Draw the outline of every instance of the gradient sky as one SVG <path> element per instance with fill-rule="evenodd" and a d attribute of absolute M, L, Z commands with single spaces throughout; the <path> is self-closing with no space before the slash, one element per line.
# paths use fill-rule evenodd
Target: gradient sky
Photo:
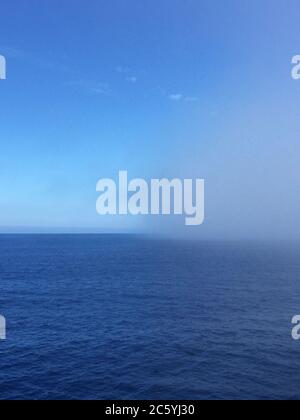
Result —
<path fill-rule="evenodd" d="M 0 52 L 7 60 L 7 81 L 0 81 L 1 112 L 0 117 L 0 200 L 1 212 L 0 227 L 1 232 L 58 231 L 129 231 L 227 238 L 299 238 L 300 190 L 300 106 L 300 82 L 291 79 L 291 58 L 300 52 L 300 17 L 299 0 L 162 0 L 91 0 L 87 2 L 76 0 L 6 0 L 1 3 Z M 155 178 L 159 177 L 206 178 L 206 220 L 204 226 L 186 229 L 182 218 L 124 217 L 102 218 L 96 214 L 96 183 L 99 178 L 115 177 L 121 169 L 128 169 L 130 177 Z"/>

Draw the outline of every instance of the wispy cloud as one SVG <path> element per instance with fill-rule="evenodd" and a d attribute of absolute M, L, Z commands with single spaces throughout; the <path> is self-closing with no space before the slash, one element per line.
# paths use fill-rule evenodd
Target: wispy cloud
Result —
<path fill-rule="evenodd" d="M 36 54 L 36 53 L 31 51 L 13 47 L 0 45 L 0 47 L 2 52 L 9 58 L 16 60 L 27 62 L 34 66 L 42 68 L 48 70 L 58 72 L 71 72 L 71 68 L 63 63 L 64 60 L 59 58 L 54 55 L 50 53 L 41 55 Z"/>
<path fill-rule="evenodd" d="M 132 71 L 129 67 L 123 66 L 119 66 L 115 68 L 116 72 L 127 77 L 124 79 L 129 83 L 135 84 L 136 82 L 137 84 L 138 78 L 134 75 L 134 71 Z"/>
<path fill-rule="evenodd" d="M 126 78 L 127 82 L 135 84 L 136 82 L 137 84 L 137 77 L 133 76 L 134 77 L 128 77 Z"/>
<path fill-rule="evenodd" d="M 97 95 L 106 96 L 110 95 L 111 91 L 109 86 L 108 83 L 96 82 L 89 81 L 85 80 L 74 80 L 69 82 L 68 81 L 67 85 L 70 86 L 77 88 L 87 93 Z"/>
<path fill-rule="evenodd" d="M 131 71 L 129 67 L 119 66 L 117 67 L 116 68 L 116 72 L 117 72 L 121 74 L 127 74 L 131 72 Z"/>
<path fill-rule="evenodd" d="M 99 83 L 89 87 L 91 92 L 92 93 L 100 95 L 110 95 L 111 92 L 110 89 L 109 85 L 105 83 Z"/>
<path fill-rule="evenodd" d="M 171 101 L 175 102 L 180 103 L 178 102 L 194 103 L 198 102 L 198 98 L 197 96 L 189 95 L 189 96 L 182 93 L 176 92 L 169 94 L 164 88 L 160 86 L 158 89 L 159 89 L 161 94 L 165 99 L 166 97 Z M 138 82 L 138 78 L 135 74 L 141 74 L 141 71 L 135 71 L 128 66 L 119 65 L 119 66 L 115 68 L 115 71 L 124 77 L 124 78 L 128 83 L 135 84 Z"/>
<path fill-rule="evenodd" d="M 59 60 L 55 55 L 50 52 L 46 54 L 40 55 L 30 51 L 5 45 L 0 45 L 0 49 L 6 56 L 16 60 L 27 62 L 34 66 L 42 68 L 54 72 L 64 73 L 64 78 L 69 80 L 64 84 L 87 94 L 103 96 L 116 96 L 113 93 L 114 89 L 108 83 L 93 81 L 86 79 L 81 79 L 71 66 L 66 64 L 66 59 Z M 138 75 L 143 74 L 145 77 L 146 71 L 135 71 L 128 66 L 119 65 L 113 70 L 123 77 L 123 81 L 133 85 L 138 83 Z M 161 96 L 166 97 L 171 101 L 178 102 L 196 103 L 198 100 L 198 96 L 186 96 L 181 93 L 176 93 L 168 94 L 166 90 L 160 87 Z"/>
<path fill-rule="evenodd" d="M 172 101 L 177 101 L 177 102 L 182 100 L 183 99 L 183 95 L 181 94 L 171 94 L 170 96 L 169 94 L 169 99 Z"/>
<path fill-rule="evenodd" d="M 184 96 L 183 94 L 179 94 L 179 93 L 177 94 L 173 94 L 169 95 L 169 99 L 172 101 L 178 102 L 182 101 L 189 102 L 197 102 L 198 100 L 199 99 L 195 96 Z"/>

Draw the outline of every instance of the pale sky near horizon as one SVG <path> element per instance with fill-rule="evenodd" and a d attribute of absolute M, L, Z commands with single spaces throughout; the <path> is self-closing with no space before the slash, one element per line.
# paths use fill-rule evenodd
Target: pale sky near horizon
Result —
<path fill-rule="evenodd" d="M 0 205 L 1 209 L 0 232 L 79 231 L 145 232 L 211 238 L 272 238 L 300 239 L 299 223 L 300 205 L 300 82 L 291 78 L 291 57 L 300 53 L 299 0 L 160 0 L 109 0 L 71 1 L 12 0 L 1 3 L 0 52 L 7 59 L 7 81 L 0 80 L 1 113 L 0 118 Z M 96 184 L 99 178 L 116 178 L 119 170 L 127 170 L 130 177 L 155 178 L 204 178 L 206 182 L 206 218 L 204 226 L 186 229 L 182 218 L 128 217 L 103 218 L 96 214 Z"/>

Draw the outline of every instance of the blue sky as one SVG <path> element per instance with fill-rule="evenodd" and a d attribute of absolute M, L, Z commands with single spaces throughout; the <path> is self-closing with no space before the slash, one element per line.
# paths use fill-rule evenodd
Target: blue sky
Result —
<path fill-rule="evenodd" d="M 38 1 L 12 0 L 1 3 L 0 52 L 7 60 L 7 81 L 0 81 L 1 112 L 0 117 L 0 178 L 1 231 L 131 231 L 187 234 L 180 221 L 172 218 L 100 218 L 95 211 L 97 179 L 105 177 L 115 177 L 120 169 L 128 169 L 130 177 L 197 177 L 206 179 L 206 225 L 193 229 L 193 234 L 202 237 L 298 237 L 300 204 L 299 193 L 299 122 L 300 84 L 290 77 L 292 56 L 300 53 L 299 2 L 295 0 L 221 0 L 217 2 L 198 0 L 142 0 Z"/>

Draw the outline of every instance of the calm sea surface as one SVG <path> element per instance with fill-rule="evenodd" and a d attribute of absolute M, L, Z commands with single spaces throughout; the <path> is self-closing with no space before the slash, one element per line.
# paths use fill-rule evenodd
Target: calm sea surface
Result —
<path fill-rule="evenodd" d="M 7 318 L 7 341 L 0 341 L 0 399 L 269 399 L 273 398 L 300 399 L 300 343 L 291 339 L 291 318 L 300 312 L 300 244 L 233 243 L 168 241 L 129 236 L 2 236 L 0 238 L 0 313 Z"/>

